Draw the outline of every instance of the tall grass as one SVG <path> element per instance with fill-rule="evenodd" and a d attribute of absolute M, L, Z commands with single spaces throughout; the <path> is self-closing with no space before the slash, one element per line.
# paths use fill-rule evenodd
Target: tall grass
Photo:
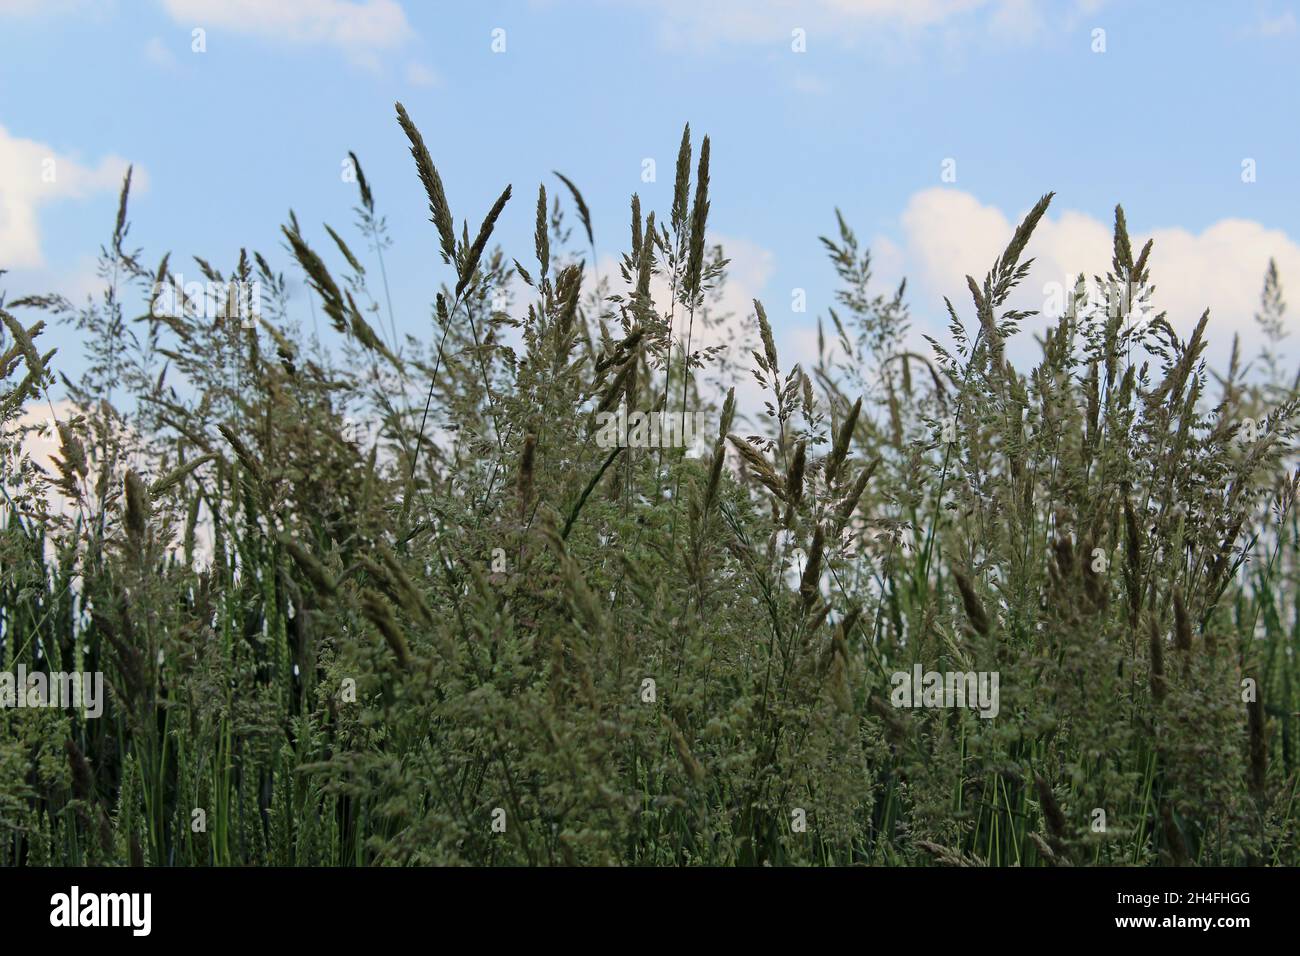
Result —
<path fill-rule="evenodd" d="M 72 709 L 0 709 L 0 861 L 7 865 L 752 864 L 1296 864 L 1300 535 L 1290 463 L 1297 392 L 1273 355 L 1261 374 L 1205 368 L 1205 317 L 1185 341 L 1165 318 L 1144 312 L 1151 244 L 1135 253 L 1117 207 L 1109 300 L 1081 299 L 1042 328 L 1037 364 L 1017 370 L 1006 345 L 1030 316 L 1007 304 L 1026 275 L 1044 196 L 961 306 L 948 302 L 949 336 L 924 355 L 909 350 L 906 293 L 876 294 L 867 254 L 842 217 L 825 245 L 842 282 L 808 368 L 783 361 L 762 303 L 740 321 L 744 359 L 698 342 L 719 320 L 726 256 L 705 242 L 711 196 L 707 144 L 682 137 L 672 209 L 658 217 L 632 198 L 630 239 L 616 275 L 592 284 L 590 215 L 575 184 L 562 177 L 584 229 L 575 246 L 560 203 L 539 190 L 533 254 L 507 255 L 490 243 L 508 186 L 474 235 L 456 230 L 449 199 L 416 123 L 398 106 L 441 253 L 441 283 L 428 327 L 400 342 L 387 291 L 384 224 L 361 172 L 358 239 L 309 237 L 292 214 L 284 229 L 287 264 L 342 342 L 338 356 L 305 334 L 285 277 L 261 254 L 242 254 L 229 275 L 195 260 L 212 283 L 260 281 L 266 300 L 252 328 L 234 300 L 153 308 L 171 259 L 151 269 L 126 245 L 129 178 L 102 263 L 103 297 L 80 307 L 54 296 L 8 302 L 0 313 L 0 457 L 4 463 L 0 574 L 1 669 L 102 671 L 112 692 L 99 720 Z M 58 362 L 40 351 L 41 311 L 75 324 L 87 343 L 87 371 L 64 385 L 77 410 L 56 428 L 62 450 L 50 474 L 22 452 L 19 409 L 49 404 Z M 598 411 L 705 411 L 712 426 L 703 458 L 676 448 L 602 448 L 594 438 Z M 1001 712 L 891 706 L 891 673 L 928 670 L 999 672 Z M 1283 333 L 1280 279 L 1270 270 L 1260 317 L 1273 344 Z M 382 276 L 390 342 L 362 260 L 373 251 Z M 731 385 L 756 377 L 763 404 L 744 408 Z"/>

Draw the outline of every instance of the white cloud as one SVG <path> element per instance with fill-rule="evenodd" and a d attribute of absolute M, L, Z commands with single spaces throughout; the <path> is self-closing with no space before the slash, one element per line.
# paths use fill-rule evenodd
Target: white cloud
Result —
<path fill-rule="evenodd" d="M 0 17 L 28 17 L 56 15 L 86 8 L 88 4 L 87 0 L 0 0 Z"/>
<path fill-rule="evenodd" d="M 368 66 L 378 66 L 380 53 L 398 48 L 415 35 L 403 8 L 394 0 L 227 0 L 162 0 L 164 8 L 174 21 L 187 28 L 221 29 L 304 45 L 328 45 L 341 49 L 352 61 Z"/>
<path fill-rule="evenodd" d="M 762 347 L 756 342 L 745 343 L 742 333 L 742 323 L 754 313 L 753 300 L 762 300 L 773 324 L 783 371 L 787 371 L 794 363 L 787 348 L 787 335 L 794 323 L 782 322 L 783 306 L 788 309 L 790 298 L 788 292 L 774 298 L 764 291 L 775 270 L 775 259 L 772 251 L 748 239 L 718 234 L 708 234 L 707 241 L 710 246 L 720 244 L 728 261 L 726 282 L 716 303 L 709 304 L 714 315 L 729 315 L 726 320 L 706 329 L 697 321 L 691 330 L 690 345 L 692 353 L 707 347 L 724 346 L 731 361 L 746 371 L 754 363 L 742 346 Z M 735 387 L 738 408 L 743 415 L 757 415 L 762 408 L 763 395 L 752 375 L 745 371 L 731 381 L 721 384 Z M 679 306 L 674 334 L 684 343 L 689 323 Z M 670 302 L 669 288 L 666 283 L 652 290 L 658 303 Z M 710 375 L 706 368 L 702 376 L 706 381 Z"/>
<path fill-rule="evenodd" d="M 440 79 L 434 71 L 422 63 L 412 61 L 406 66 L 406 80 L 408 84 L 417 87 L 433 87 L 440 84 Z"/>
<path fill-rule="evenodd" d="M 735 313 L 739 318 L 753 312 L 753 300 L 762 296 L 764 288 L 775 270 L 774 255 L 770 250 L 750 240 L 738 237 L 711 234 L 708 238 L 709 245 L 720 244 L 726 257 L 730 260 L 727 267 L 728 281 L 723 288 L 718 311 Z"/>
<path fill-rule="evenodd" d="M 822 0 L 822 5 L 836 13 L 858 18 L 893 21 L 916 26 L 932 24 L 957 14 L 986 5 L 990 0 Z"/>
<path fill-rule="evenodd" d="M 811 95 L 824 95 L 829 93 L 831 88 L 826 82 L 819 77 L 809 74 L 800 73 L 795 75 L 791 81 L 792 87 L 798 92 Z"/>
<path fill-rule="evenodd" d="M 1205 309 L 1210 309 L 1210 359 L 1221 361 L 1230 348 L 1233 333 L 1240 333 L 1247 355 L 1253 355 L 1261 342 L 1254 319 L 1267 263 L 1271 257 L 1277 262 L 1284 288 L 1300 288 L 1300 244 L 1283 232 L 1245 219 L 1224 219 L 1197 233 L 1173 226 L 1145 232 L 1129 230 L 1135 253 L 1149 238 L 1154 241 L 1150 262 L 1154 309 L 1165 312 L 1179 333 L 1187 336 Z M 901 265 L 915 280 L 910 297 L 915 315 L 940 315 L 941 296 L 949 296 L 961 315 L 969 318 L 971 310 L 965 275 L 981 280 L 1008 241 L 1024 211 L 1013 217 L 957 189 L 931 188 L 913 195 L 901 216 Z M 1017 307 L 1044 310 L 1048 282 L 1064 285 L 1081 272 L 1090 277 L 1108 273 L 1112 256 L 1112 224 L 1074 210 L 1045 215 L 1030 241 L 1027 253 L 1036 263 L 1011 302 Z M 1026 330 L 1040 331 L 1046 320 L 1040 317 L 1028 320 Z"/>
<path fill-rule="evenodd" d="M 629 0 L 650 9 L 658 17 L 661 36 L 670 47 L 707 49 L 720 43 L 790 43 L 792 29 L 805 29 L 809 51 L 818 43 L 851 41 L 883 31 L 919 31 L 939 27 L 958 17 L 974 14 L 981 18 L 991 35 L 1024 42 L 1053 23 L 1071 27 L 1080 15 L 1094 11 L 1100 4 L 1099 0 L 1075 0 L 1067 4 L 1037 0 L 712 0 L 706 3 L 690 0 Z"/>
<path fill-rule="evenodd" d="M 175 56 L 160 37 L 154 36 L 147 41 L 145 48 L 145 57 L 155 65 L 168 70 L 174 68 L 177 64 Z"/>
<path fill-rule="evenodd" d="M 1265 17 L 1261 19 L 1257 27 L 1257 32 L 1261 35 L 1268 37 L 1292 34 L 1296 31 L 1297 21 L 1295 14 L 1291 11 L 1287 11 L 1276 17 L 1271 18 Z"/>
<path fill-rule="evenodd" d="M 62 457 L 61 442 L 57 429 L 57 422 L 68 423 L 76 416 L 76 407 L 69 399 L 50 402 L 42 400 L 32 402 L 20 410 L 16 419 L 4 428 L 12 434 L 24 429 L 18 455 L 28 455 L 33 463 L 52 479 L 61 474 L 54 460 L 56 456 Z M 46 497 L 52 513 L 74 518 L 77 510 L 76 502 L 64 495 L 60 489 L 51 485 L 46 488 Z M 52 553 L 54 542 L 46 541 L 47 555 Z"/>
<path fill-rule="evenodd" d="M 62 456 L 61 440 L 57 428 L 58 423 L 71 423 L 78 415 L 78 409 L 70 399 L 33 401 L 21 409 L 16 419 L 4 427 L 11 432 L 27 429 L 21 438 L 19 454 L 26 455 L 52 479 L 61 473 L 54 459 Z M 196 569 L 210 567 L 213 555 L 214 525 L 205 507 L 196 526 L 193 556 Z M 65 496 L 61 490 L 51 484 L 46 489 L 46 497 L 52 513 L 75 519 L 80 509 L 76 501 Z M 147 458 L 136 452 L 130 452 L 124 464 L 144 474 L 146 481 L 158 477 Z M 179 557 L 184 553 L 178 535 L 173 535 L 167 549 L 170 554 Z M 92 469 L 88 478 L 83 480 L 83 487 L 94 488 L 99 473 Z M 128 444 L 135 444 L 136 434 L 127 427 L 122 433 Z M 47 555 L 53 555 L 56 541 L 46 540 Z"/>
<path fill-rule="evenodd" d="M 712 329 L 705 329 L 697 322 L 692 337 L 692 351 L 709 346 L 734 343 L 741 321 L 753 312 L 753 299 L 763 297 L 763 291 L 774 270 L 774 256 L 771 251 L 748 239 L 709 233 L 706 240 L 709 248 L 720 244 L 728 261 L 727 280 L 716 302 L 709 301 L 710 312 L 715 315 L 730 314 L 732 318 Z M 609 254 L 601 254 L 599 261 L 599 273 L 615 294 L 629 295 L 630 290 L 623 287 L 619 268 L 620 260 Z M 667 311 L 673 300 L 668 277 L 656 274 L 651 283 L 651 294 L 659 311 Z M 680 332 L 684 339 L 686 327 L 681 318 L 683 310 L 679 304 L 673 338 Z M 525 286 L 517 289 L 518 301 L 526 301 L 531 292 Z M 587 287 L 594 287 L 595 279 L 589 269 L 585 282 Z"/>
<path fill-rule="evenodd" d="M 53 457 L 60 453 L 60 442 L 56 427 L 57 421 L 68 422 L 75 413 L 75 407 L 70 400 L 60 400 L 49 404 L 42 400 L 25 406 L 12 426 L 14 430 L 42 425 L 46 426 L 44 432 L 30 431 L 23 437 L 22 451 L 30 455 L 33 462 L 53 477 L 59 473 Z M 68 503 L 63 496 L 56 493 L 51 495 L 51 500 L 57 511 L 66 511 Z"/>
<path fill-rule="evenodd" d="M 1046 24 L 1042 8 L 1033 0 L 1003 0 L 992 12 L 990 25 L 993 32 L 1008 38 L 1023 41 L 1028 41 L 1045 29 Z"/>
<path fill-rule="evenodd" d="M 102 192 L 119 191 L 127 165 L 126 161 L 114 155 L 103 157 L 95 167 L 89 167 L 43 143 L 14 136 L 0 125 L 0 269 L 33 269 L 44 265 L 37 211 L 40 204 L 61 199 L 80 199 Z M 148 185 L 142 171 L 137 168 L 132 189 L 139 191 Z"/>
<path fill-rule="evenodd" d="M 73 262 L 53 268 L 49 267 L 17 270 L 6 274 L 0 282 L 0 291 L 11 301 L 27 296 L 42 295 L 57 293 L 75 305 L 82 305 L 89 298 L 98 300 L 104 292 L 105 282 L 98 272 L 98 261 L 95 256 L 87 254 L 79 257 Z"/>
<path fill-rule="evenodd" d="M 729 315 L 727 319 L 707 329 L 698 319 L 691 330 L 691 352 L 714 346 L 727 346 L 731 358 L 745 368 L 752 364 L 742 350 L 742 323 L 753 314 L 753 300 L 757 298 L 765 303 L 779 341 L 789 324 L 780 322 L 779 306 L 766 300 L 764 290 L 775 269 L 774 256 L 771 251 L 748 239 L 709 233 L 707 243 L 711 247 L 720 243 L 728 260 L 727 279 L 716 302 L 710 302 L 710 311 L 714 316 Z M 757 386 L 752 376 L 746 373 L 734 382 L 742 411 L 755 412 L 762 406 Z M 619 259 L 605 253 L 599 259 L 599 273 L 609 285 L 612 293 L 626 295 L 631 291 L 623 286 L 619 270 Z M 673 301 L 669 281 L 658 274 L 651 281 L 651 294 L 661 313 L 667 311 Z M 673 329 L 674 342 L 680 347 L 684 342 L 688 329 L 688 320 L 678 304 Z M 787 369 L 795 362 L 782 351 L 782 366 Z M 528 301 L 531 290 L 525 290 L 516 303 Z M 594 277 L 589 273 L 586 282 L 587 287 L 594 285 Z"/>
<path fill-rule="evenodd" d="M 398 49 L 416 35 L 399 0 L 159 0 L 168 17 L 188 31 L 198 27 L 205 30 L 220 29 L 296 44 L 333 46 L 343 52 L 352 62 L 375 70 L 382 64 L 382 54 Z M 34 18 L 69 14 L 100 15 L 106 11 L 87 0 L 0 0 L 0 18 Z M 146 57 L 162 66 L 171 56 L 155 38 L 146 47 Z"/>

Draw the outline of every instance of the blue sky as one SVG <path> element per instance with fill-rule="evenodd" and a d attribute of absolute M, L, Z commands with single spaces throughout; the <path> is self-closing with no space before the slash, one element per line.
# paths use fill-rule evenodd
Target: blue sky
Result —
<path fill-rule="evenodd" d="M 1059 193 L 1039 241 L 1033 298 L 1047 280 L 1107 268 L 1106 234 L 1115 202 L 1124 202 L 1132 233 L 1156 236 L 1155 279 L 1178 327 L 1188 328 L 1207 305 L 1219 336 L 1248 330 L 1268 257 L 1300 289 L 1300 127 L 1293 121 L 1300 33 L 1293 3 L 1088 0 L 715 0 L 568 0 L 460 3 L 383 0 L 106 0 L 0 0 L 0 266 L 10 298 L 33 291 L 87 289 L 95 254 L 111 229 L 122 166 L 134 162 L 141 182 L 132 204 L 132 238 L 153 264 L 168 250 L 182 273 L 195 253 L 227 269 L 241 246 L 259 249 L 287 268 L 277 233 L 291 205 L 319 249 L 327 242 L 321 223 L 350 227 L 356 187 L 339 176 L 348 149 L 357 151 L 397 245 L 387 255 L 400 329 L 427 330 L 428 302 L 446 271 L 392 103 L 400 98 L 424 133 L 458 218 L 475 227 L 506 182 L 516 190 L 495 235 L 509 254 L 529 260 L 536 185 L 558 168 L 579 184 L 592 211 L 599 256 L 610 261 L 627 246 L 630 193 L 661 213 L 670 202 L 675 151 L 684 121 L 712 140 L 712 230 L 735 258 L 732 306 L 760 295 L 796 354 L 805 356 L 815 317 L 830 304 L 834 277 L 816 238 L 833 228 L 836 205 L 876 252 L 883 285 L 908 275 L 916 325 L 937 328 L 944 294 L 963 297 L 961 275 L 986 269 L 1019 216 L 1047 189 Z M 790 312 L 792 289 L 807 289 L 808 314 Z M 40 160 L 54 157 L 59 183 L 42 182 Z M 657 183 L 641 181 L 646 157 L 658 163 Z M 193 29 L 205 30 L 206 52 L 192 52 Z M 492 52 L 494 29 L 505 30 L 505 52 Z M 955 160 L 956 181 L 940 178 L 948 159 Z M 792 50 L 796 29 L 804 31 L 806 52 Z M 1242 182 L 1245 160 L 1254 162 L 1255 181 Z M 50 341 L 72 349 L 66 331 Z"/>

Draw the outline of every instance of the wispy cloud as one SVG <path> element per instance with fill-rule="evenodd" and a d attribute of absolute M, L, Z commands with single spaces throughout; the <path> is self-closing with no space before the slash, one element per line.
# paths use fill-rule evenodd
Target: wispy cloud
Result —
<path fill-rule="evenodd" d="M 726 44 L 790 43 L 794 29 L 804 31 L 809 50 L 817 43 L 847 43 L 882 30 L 891 33 L 913 33 L 946 25 L 963 16 L 978 17 L 990 35 L 1025 41 L 1053 24 L 1072 26 L 1080 15 L 1096 11 L 1102 0 L 1075 0 L 1069 3 L 1045 3 L 1041 0 L 711 0 L 707 4 L 691 0 L 615 0 L 644 7 L 659 19 L 660 36 L 674 48 L 707 49 Z"/>
<path fill-rule="evenodd" d="M 158 67 L 169 70 L 175 68 L 177 64 L 176 56 L 160 37 L 154 36 L 149 39 L 145 46 L 145 58 Z"/>
<path fill-rule="evenodd" d="M 1265 37 L 1271 37 L 1294 34 L 1297 27 L 1297 19 L 1293 11 L 1287 11 L 1275 17 L 1262 17 L 1258 23 L 1254 32 Z"/>
<path fill-rule="evenodd" d="M 0 17 L 46 17 L 60 15 L 76 11 L 82 11 L 91 8 L 90 0 L 0 0 Z"/>
<path fill-rule="evenodd" d="M 406 82 L 416 87 L 433 87 L 440 84 L 440 78 L 432 69 L 422 63 L 413 61 L 406 66 Z"/>
<path fill-rule="evenodd" d="M 341 51 L 353 62 L 369 67 L 379 66 L 380 54 L 399 48 L 415 36 L 402 5 L 394 0 L 208 0 L 162 0 L 163 8 L 177 24 L 188 28 L 219 29 L 256 36 L 264 39 L 302 45 L 331 46 Z"/>
<path fill-rule="evenodd" d="M 820 77 L 810 74 L 798 73 L 791 80 L 791 87 L 798 92 L 813 95 L 827 95 L 831 89 L 830 85 Z"/>

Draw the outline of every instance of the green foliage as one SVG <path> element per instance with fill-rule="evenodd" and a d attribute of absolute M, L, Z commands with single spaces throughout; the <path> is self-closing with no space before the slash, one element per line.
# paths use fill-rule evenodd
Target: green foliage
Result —
<path fill-rule="evenodd" d="M 457 235 L 441 179 L 414 121 L 398 106 L 446 267 L 426 335 L 398 340 L 390 302 L 388 344 L 364 275 L 368 249 L 382 269 L 387 233 L 357 158 L 359 243 L 332 230 L 314 248 L 292 212 L 283 232 L 293 261 L 344 344 L 335 358 L 289 316 L 287 284 L 261 254 L 242 255 L 230 277 L 196 260 L 215 288 L 258 280 L 264 299 L 252 322 L 233 294 L 156 309 L 170 257 L 151 273 L 124 247 L 129 179 L 102 266 L 105 294 L 80 309 L 55 296 L 9 303 L 0 340 L 0 650 L 3 670 L 103 672 L 109 696 L 99 719 L 72 708 L 0 709 L 0 864 L 205 865 L 1296 864 L 1300 535 L 1289 463 L 1297 398 L 1270 354 L 1266 381 L 1249 380 L 1235 359 L 1210 398 L 1203 319 L 1185 342 L 1164 317 L 1143 315 L 1149 245 L 1135 259 L 1118 209 L 1110 301 L 1077 301 L 1043 333 L 1038 364 L 1018 372 L 1004 347 L 1030 314 L 1007 307 L 1050 194 L 1035 206 L 983 280 L 970 279 L 970 317 L 948 302 L 952 340 L 928 358 L 907 350 L 905 291 L 873 293 L 869 258 L 842 217 L 826 247 L 842 283 L 815 366 L 784 371 L 763 305 L 739 323 L 751 370 L 691 340 L 716 325 L 727 260 L 704 243 L 710 200 L 707 137 L 697 158 L 683 134 L 671 211 L 659 218 L 632 201 L 631 245 L 615 278 L 592 281 L 581 254 L 594 249 L 590 214 L 575 184 L 557 173 L 576 205 L 586 244 L 575 252 L 561 207 L 538 192 L 534 275 L 488 243 L 511 188 L 506 187 L 473 239 Z M 77 411 L 56 426 L 18 426 L 20 409 L 47 402 L 54 372 L 21 314 L 42 308 L 71 321 L 87 339 L 88 371 L 68 388 Z M 599 445 L 596 414 L 617 409 L 706 413 L 706 452 Z M 892 674 L 923 670 L 999 673 L 1000 712 L 891 706 Z M 1261 319 L 1274 345 L 1283 335 L 1280 279 L 1269 269 Z M 50 475 L 21 450 L 30 428 L 57 438 L 61 450 Z M 744 409 L 733 385 L 752 376 L 763 391 L 762 408 Z M 148 296 L 149 314 L 127 318 L 131 291 Z"/>

